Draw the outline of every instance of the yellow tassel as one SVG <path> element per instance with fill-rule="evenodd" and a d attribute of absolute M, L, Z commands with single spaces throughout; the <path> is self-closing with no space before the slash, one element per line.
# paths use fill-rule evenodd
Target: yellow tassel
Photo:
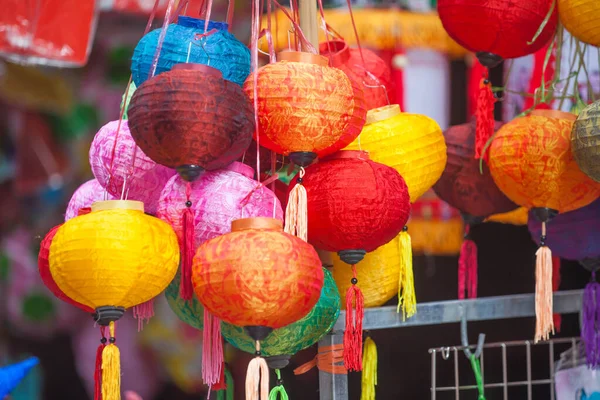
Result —
<path fill-rule="evenodd" d="M 121 400 L 121 395 L 120 391 L 121 381 L 120 352 L 117 346 L 109 340 L 109 344 L 104 349 L 102 353 L 102 400 Z M 110 321 L 109 330 L 111 339 L 115 337 L 115 323 Z"/>
<path fill-rule="evenodd" d="M 307 193 L 305 187 L 299 183 L 296 184 L 289 194 L 288 203 L 286 207 L 285 222 L 285 226 L 284 231 L 289 234 L 294 235 L 307 242 Z M 304 168 L 301 168 L 299 174 L 298 173 L 299 178 L 303 178 L 305 174 Z"/>
<path fill-rule="evenodd" d="M 406 226 L 399 236 L 400 256 L 400 274 L 398 296 L 398 304 L 397 313 L 402 309 L 403 316 L 403 320 L 412 317 L 416 312 L 416 295 L 414 287 L 413 265 L 411 239 L 407 231 L 407 227 Z"/>
<path fill-rule="evenodd" d="M 361 393 L 361 400 L 376 400 L 375 386 L 377 385 L 377 371 L 378 357 L 376 343 L 369 337 L 367 337 L 364 343 L 363 354 Z"/>
<path fill-rule="evenodd" d="M 551 250 L 543 244 L 536 253 L 536 284 L 535 299 L 536 321 L 536 328 L 534 342 L 536 343 L 542 340 L 549 340 L 550 334 L 554 334 L 553 309 L 552 266 L 552 255 Z M 542 225 L 542 235 L 545 236 L 545 222 Z"/>

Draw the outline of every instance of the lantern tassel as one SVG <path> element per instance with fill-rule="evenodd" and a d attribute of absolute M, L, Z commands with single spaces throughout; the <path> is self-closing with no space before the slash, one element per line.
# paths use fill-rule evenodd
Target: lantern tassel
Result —
<path fill-rule="evenodd" d="M 224 361 L 220 327 L 221 323 L 220 319 L 211 314 L 205 307 L 204 310 L 203 348 L 202 357 L 202 377 L 205 384 L 211 387 L 220 381 Z"/>
<path fill-rule="evenodd" d="M 219 379 L 212 387 L 212 390 L 219 391 L 226 391 L 228 386 L 228 384 L 226 378 L 226 370 L 224 360 L 221 367 L 221 371 Z"/>
<path fill-rule="evenodd" d="M 103 349 L 102 356 L 102 400 L 121 400 L 121 395 L 120 391 L 121 381 L 120 352 L 115 343 L 115 324 L 112 320 L 109 325 L 109 344 Z"/>
<path fill-rule="evenodd" d="M 378 357 L 376 343 L 369 337 L 367 337 L 364 344 L 364 348 L 363 352 L 364 356 L 363 361 L 363 369 L 361 383 L 361 400 L 375 400 L 376 396 L 377 377 Z"/>
<path fill-rule="evenodd" d="M 105 327 L 100 327 L 101 337 L 100 344 L 97 349 L 95 362 L 94 383 L 94 400 L 102 400 L 102 391 L 101 387 L 102 379 L 102 357 L 103 351 L 106 346 L 107 340 L 105 336 Z"/>
<path fill-rule="evenodd" d="M 552 313 L 553 307 L 552 276 L 552 257 L 551 250 L 545 245 L 546 235 L 546 223 L 542 222 L 542 234 L 539 248 L 536 254 L 536 288 L 535 297 L 536 319 L 536 329 L 534 341 L 536 343 L 541 340 L 548 340 L 551 333 L 554 333 L 553 317 Z"/>
<path fill-rule="evenodd" d="M 150 319 L 154 316 L 154 299 L 147 300 L 147 302 L 134 306 L 133 311 L 133 315 L 138 321 L 138 332 L 143 330 L 144 323 L 148 323 Z"/>
<path fill-rule="evenodd" d="M 186 198 L 187 196 L 186 207 L 182 216 L 183 237 L 182 256 L 182 271 L 180 288 L 181 286 L 180 295 L 183 300 L 192 300 L 193 290 L 191 276 L 192 265 L 194 254 L 194 214 L 191 208 L 190 193 L 191 195 L 191 184 L 188 182 L 186 186 Z"/>
<path fill-rule="evenodd" d="M 589 368 L 596 369 L 600 368 L 600 337 L 599 333 L 600 325 L 600 285 L 596 280 L 596 274 L 593 270 L 591 280 L 586 286 L 584 290 L 583 303 L 583 316 L 581 334 L 581 338 L 585 346 L 587 364 Z"/>
<path fill-rule="evenodd" d="M 362 329 L 364 313 L 364 297 L 360 289 L 356 286 L 357 280 L 356 266 L 352 266 L 353 273 L 352 284 L 348 289 L 346 295 L 346 316 L 344 336 L 344 366 L 350 371 L 362 371 Z"/>
<path fill-rule="evenodd" d="M 265 359 L 259 355 L 251 360 L 248 367 L 245 385 L 246 400 L 267 400 L 269 395 L 269 369 Z M 259 341 L 256 341 L 256 352 L 260 355 L 260 345 Z"/>
<path fill-rule="evenodd" d="M 403 316 L 403 320 L 412 317 L 416 312 L 416 295 L 414 285 L 412 250 L 411 238 L 408 232 L 408 227 L 405 226 L 399 236 L 400 256 L 400 275 L 398 297 L 398 302 L 397 313 L 402 309 Z"/>
<path fill-rule="evenodd" d="M 486 143 L 491 137 L 493 135 L 495 122 L 494 117 L 494 110 L 495 98 L 491 88 L 491 83 L 489 80 L 489 70 L 486 68 L 480 84 L 479 95 L 477 100 L 476 117 L 476 132 L 475 157 L 479 159 L 483 159 L 487 161 L 487 154 L 484 150 Z"/>
<path fill-rule="evenodd" d="M 464 239 L 460 251 L 458 273 L 458 298 L 462 300 L 465 298 L 465 291 L 468 299 L 472 299 L 477 297 L 477 286 L 478 280 L 477 273 L 478 269 L 477 250 L 477 246 L 470 236 L 470 225 L 466 225 Z"/>
<path fill-rule="evenodd" d="M 289 196 L 288 203 L 286 207 L 285 222 L 285 226 L 284 231 L 289 234 L 294 235 L 307 242 L 307 193 L 305 187 L 301 184 L 306 171 L 301 166 L 298 176 L 297 182 L 293 189 L 290 191 Z"/>
<path fill-rule="evenodd" d="M 279 369 L 276 369 L 275 371 L 277 378 L 277 382 L 276 386 L 274 386 L 269 395 L 269 400 L 279 400 L 277 399 L 285 400 L 289 400 L 289 398 L 284 386 L 283 385 L 283 381 L 281 378 L 281 373 Z"/>
<path fill-rule="evenodd" d="M 558 292 L 561 281 L 561 274 L 560 270 L 561 262 L 559 257 L 553 255 L 552 260 L 552 264 L 553 268 L 552 277 L 553 292 Z M 553 316 L 553 321 L 556 332 L 560 333 L 562 319 L 560 314 L 556 312 Z"/>

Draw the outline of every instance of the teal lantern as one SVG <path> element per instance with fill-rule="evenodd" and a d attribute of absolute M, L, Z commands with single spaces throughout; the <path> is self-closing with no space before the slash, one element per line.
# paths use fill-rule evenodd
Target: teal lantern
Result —
<path fill-rule="evenodd" d="M 268 363 L 271 368 L 278 369 L 285 367 L 289 361 L 289 357 L 306 348 L 318 342 L 326 333 L 330 331 L 337 320 L 340 312 L 341 298 L 335 282 L 331 274 L 327 269 L 323 267 L 324 275 L 324 283 L 319 301 L 305 317 L 285 327 L 273 330 L 265 340 L 261 340 L 261 354 L 266 357 Z M 246 334 L 243 328 L 223 322 L 221 328 L 221 333 L 230 344 L 239 349 L 251 354 L 255 354 L 255 340 Z"/>
<path fill-rule="evenodd" d="M 180 284 L 181 280 L 180 275 L 179 271 L 165 291 L 165 296 L 170 307 L 180 320 L 197 329 L 202 330 L 203 326 L 204 309 L 201 303 L 197 299 L 195 293 L 190 301 L 185 301 L 179 296 L 180 292 Z"/>

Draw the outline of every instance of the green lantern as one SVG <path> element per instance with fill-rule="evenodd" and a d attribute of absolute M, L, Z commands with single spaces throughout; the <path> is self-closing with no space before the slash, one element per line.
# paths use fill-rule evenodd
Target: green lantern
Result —
<path fill-rule="evenodd" d="M 180 320 L 197 329 L 202 330 L 203 328 L 203 323 L 204 309 L 201 303 L 197 299 L 194 293 L 192 300 L 188 301 L 183 300 L 179 295 L 180 291 L 180 273 L 179 271 L 165 291 L 165 296 L 170 307 Z"/>
<path fill-rule="evenodd" d="M 337 320 L 340 312 L 341 300 L 340 295 L 332 275 L 327 269 L 323 268 L 325 278 L 324 283 L 319 301 L 305 317 L 290 325 L 274 330 L 266 339 L 261 341 L 261 353 L 265 356 L 270 367 L 276 369 L 285 367 L 289 361 L 289 357 L 319 341 L 333 326 Z M 245 333 L 243 328 L 222 322 L 221 331 L 225 339 L 236 348 L 252 354 L 255 352 L 255 341 Z"/>

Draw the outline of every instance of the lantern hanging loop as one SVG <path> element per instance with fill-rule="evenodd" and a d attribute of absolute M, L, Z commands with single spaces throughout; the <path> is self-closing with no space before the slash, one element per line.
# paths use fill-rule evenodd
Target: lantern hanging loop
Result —
<path fill-rule="evenodd" d="M 469 344 L 467 326 L 467 320 L 465 306 L 461 306 L 461 343 L 464 348 L 463 351 L 466 357 L 469 361 L 473 355 L 478 359 L 482 353 L 485 340 L 485 334 L 481 333 L 479 334 L 476 348 L 475 353 L 472 353 L 469 348 Z"/>

